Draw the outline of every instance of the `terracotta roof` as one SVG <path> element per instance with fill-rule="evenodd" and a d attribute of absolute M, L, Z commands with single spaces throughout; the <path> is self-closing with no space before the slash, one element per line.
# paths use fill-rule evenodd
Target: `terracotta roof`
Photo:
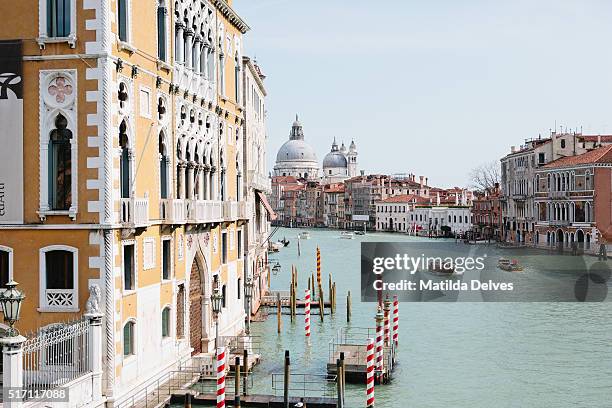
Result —
<path fill-rule="evenodd" d="M 426 198 L 415 195 L 409 194 L 411 195 L 405 194 L 404 195 L 400 195 L 389 197 L 383 200 L 377 202 L 386 203 L 405 203 L 422 202 L 423 200 L 428 201 Z"/>
<path fill-rule="evenodd" d="M 335 185 L 331 185 L 325 186 L 325 192 L 331 193 L 340 192 L 344 192 L 345 190 L 344 185 L 342 184 L 339 184 Z"/>
<path fill-rule="evenodd" d="M 281 184 L 299 184 L 300 182 L 293 176 L 276 176 L 272 178 L 272 182 L 274 183 Z"/>
<path fill-rule="evenodd" d="M 612 143 L 612 135 L 581 135 L 583 136 L 578 136 L 578 138 L 588 142 L 597 142 L 600 138 L 602 143 Z"/>
<path fill-rule="evenodd" d="M 304 185 L 288 185 L 284 187 L 284 190 L 285 192 L 290 191 L 298 191 L 306 189 Z"/>
<path fill-rule="evenodd" d="M 551 162 L 544 166 L 543 167 L 544 169 L 566 167 L 584 164 L 599 163 L 612 163 L 612 145 L 608 145 L 600 148 L 594 149 L 582 154 L 575 156 L 564 157 Z"/>

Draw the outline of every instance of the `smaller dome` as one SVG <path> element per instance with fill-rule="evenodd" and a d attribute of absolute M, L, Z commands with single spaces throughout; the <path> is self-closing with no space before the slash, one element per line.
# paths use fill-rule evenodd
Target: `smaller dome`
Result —
<path fill-rule="evenodd" d="M 344 154 L 339 150 L 337 145 L 335 139 L 334 139 L 331 150 L 325 157 L 323 161 L 323 169 L 330 168 L 347 168 L 348 162 Z"/>

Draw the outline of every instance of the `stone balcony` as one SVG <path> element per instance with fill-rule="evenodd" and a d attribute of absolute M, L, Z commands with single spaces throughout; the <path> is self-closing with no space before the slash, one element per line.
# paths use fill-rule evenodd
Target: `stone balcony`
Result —
<path fill-rule="evenodd" d="M 193 223 L 202 224 L 209 223 L 217 223 L 222 221 L 223 217 L 223 202 L 211 200 L 185 200 L 185 205 L 186 223 Z"/>
<path fill-rule="evenodd" d="M 179 199 L 162 199 L 160 202 L 160 220 L 165 224 L 184 224 L 186 220 L 186 211 L 185 200 Z"/>
<path fill-rule="evenodd" d="M 567 191 L 549 191 L 548 193 L 548 197 L 554 199 L 568 199 L 569 197 L 569 192 Z"/>
<path fill-rule="evenodd" d="M 260 174 L 254 170 L 249 170 L 248 174 L 250 185 L 252 188 L 269 194 L 271 191 L 271 180 L 266 176 Z"/>
<path fill-rule="evenodd" d="M 120 201 L 119 223 L 132 228 L 138 228 L 147 227 L 149 224 L 149 202 L 148 198 L 121 198 Z"/>

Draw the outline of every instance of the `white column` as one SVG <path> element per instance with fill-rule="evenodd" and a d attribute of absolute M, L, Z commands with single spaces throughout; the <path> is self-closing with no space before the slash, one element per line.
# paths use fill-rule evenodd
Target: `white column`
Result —
<path fill-rule="evenodd" d="M 177 177 L 178 187 L 177 194 L 178 192 L 178 199 L 182 199 L 186 198 L 185 195 L 185 170 L 184 172 L 185 167 L 186 167 L 184 162 L 180 162 L 178 165 Z"/>
<path fill-rule="evenodd" d="M 185 66 L 188 68 L 192 68 L 193 66 L 192 56 L 193 38 L 194 33 L 192 29 L 188 28 L 185 32 Z"/>
<path fill-rule="evenodd" d="M 187 190 L 186 197 L 188 199 L 193 199 L 194 197 L 194 163 L 190 161 L 187 165 L 186 176 L 186 186 Z"/>
<path fill-rule="evenodd" d="M 201 73 L 201 41 L 200 37 L 196 35 L 194 41 L 194 55 L 193 68 L 195 72 Z"/>
<path fill-rule="evenodd" d="M 23 386 L 23 344 L 27 338 L 20 336 L 1 338 L 0 343 L 2 347 L 3 361 L 3 373 L 2 373 L 4 393 L 3 394 L 3 408 L 17 408 L 23 405 L 22 401 L 9 400 L 10 395 L 9 390 L 21 390 Z"/>
<path fill-rule="evenodd" d="M 204 185 L 205 181 L 204 174 L 204 165 L 199 165 L 198 167 L 198 171 L 197 175 L 198 179 L 198 197 L 201 201 L 205 199 L 205 190 Z"/>
<path fill-rule="evenodd" d="M 184 62 L 184 58 L 183 54 L 184 50 L 184 41 L 183 36 L 184 38 L 183 32 L 185 27 L 183 23 L 178 22 L 175 26 L 175 56 L 176 62 L 180 63 Z"/>
<path fill-rule="evenodd" d="M 97 312 L 94 312 L 85 314 L 85 317 L 89 319 L 90 327 L 90 335 L 88 341 L 88 357 L 90 366 L 92 373 L 92 391 L 93 401 L 96 401 L 102 398 L 102 328 L 102 314 Z"/>

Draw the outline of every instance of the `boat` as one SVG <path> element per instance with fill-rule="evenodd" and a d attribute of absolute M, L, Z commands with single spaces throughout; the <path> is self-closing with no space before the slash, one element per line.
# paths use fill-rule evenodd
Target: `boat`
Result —
<path fill-rule="evenodd" d="M 279 252 L 279 251 L 283 246 L 283 244 L 276 242 L 274 243 L 270 241 L 268 251 L 271 252 Z"/>
<path fill-rule="evenodd" d="M 278 241 L 278 243 L 282 244 L 285 247 L 289 246 L 290 242 L 291 241 L 287 240 L 284 236 L 283 239 Z"/>
<path fill-rule="evenodd" d="M 506 258 L 500 258 L 498 262 L 498 267 L 503 270 L 506 271 L 515 272 L 522 271 L 523 267 L 517 262 L 519 261 L 515 259 L 511 260 Z"/>
<path fill-rule="evenodd" d="M 299 239 L 310 239 L 310 235 L 308 231 L 304 231 L 299 233 L 298 236 Z"/>
<path fill-rule="evenodd" d="M 448 276 L 452 275 L 456 272 L 455 271 L 453 266 L 447 266 L 443 263 L 441 262 L 429 261 L 427 266 L 427 270 L 432 273 L 436 275 L 444 276 Z"/>
<path fill-rule="evenodd" d="M 366 235 L 366 232 L 364 231 L 354 231 L 355 236 L 356 235 L 360 235 L 362 236 Z"/>
<path fill-rule="evenodd" d="M 344 231 L 340 233 L 340 238 L 345 239 L 354 239 L 354 234 L 352 232 Z"/>

